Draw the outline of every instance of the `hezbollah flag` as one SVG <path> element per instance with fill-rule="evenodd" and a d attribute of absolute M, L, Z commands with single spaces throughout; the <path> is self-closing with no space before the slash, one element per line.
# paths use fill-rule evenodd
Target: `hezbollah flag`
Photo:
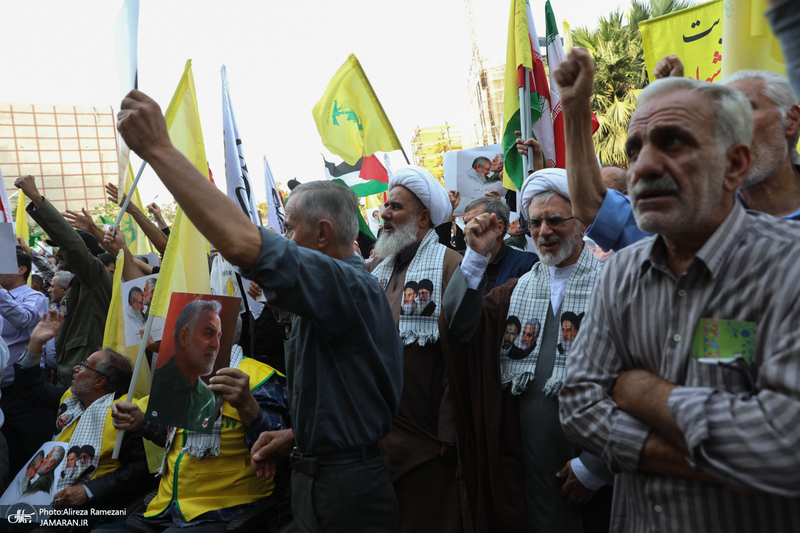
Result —
<path fill-rule="evenodd" d="M 715 0 L 639 23 L 647 72 L 651 82 L 655 81 L 654 70 L 657 62 L 667 55 L 677 55 L 683 63 L 686 77 L 711 82 L 720 81 L 722 70 L 723 15 L 723 0 Z M 730 19 L 725 19 L 727 24 Z"/>
<path fill-rule="evenodd" d="M 130 214 L 126 212 L 123 216 L 120 223 L 120 228 L 125 238 L 126 244 L 133 255 L 141 255 L 149 253 L 152 251 L 147 237 Z M 124 192 L 129 194 L 134 181 L 134 177 L 131 165 L 128 163 L 127 177 Z M 138 207 L 140 211 L 144 211 L 139 194 L 138 187 L 134 192 L 131 201 Z"/>
<path fill-rule="evenodd" d="M 150 316 L 166 317 L 172 292 L 178 292 L 210 294 L 209 272 L 207 266 L 207 241 L 178 207 L 161 267 L 152 302 Z M 207 180 L 209 176 L 190 60 L 188 60 L 182 77 L 174 95 L 165 113 L 165 118 L 171 142 L 197 169 Z"/>
<path fill-rule="evenodd" d="M 336 73 L 327 88 L 323 96 L 315 106 L 312 113 L 323 143 L 329 151 L 341 157 L 350 165 L 354 165 L 363 157 L 369 156 L 378 151 L 387 152 L 403 149 L 401 144 L 372 87 L 355 55 L 351 54 L 347 60 Z"/>
<path fill-rule="evenodd" d="M 506 188 L 516 190 L 521 186 L 526 176 L 522 164 L 522 159 L 516 149 L 516 131 L 521 131 L 521 113 L 518 89 L 525 84 L 524 68 L 527 68 L 532 75 L 529 80 L 531 121 L 535 126 L 543 115 L 549 117 L 550 112 L 548 101 L 550 97 L 544 69 L 532 18 L 528 19 L 530 10 L 526 0 L 512 0 L 509 23 L 505 77 L 502 145 L 504 154 L 503 184 Z M 534 126 L 534 135 L 542 144 L 544 150 L 547 143 L 547 132 Z M 552 148 L 552 126 L 550 122 L 550 145 Z M 545 150 L 545 157 L 555 157 L 550 155 Z"/>

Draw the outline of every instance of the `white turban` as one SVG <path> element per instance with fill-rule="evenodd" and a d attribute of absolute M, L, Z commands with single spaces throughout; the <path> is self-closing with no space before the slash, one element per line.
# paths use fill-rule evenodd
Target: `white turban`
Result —
<path fill-rule="evenodd" d="M 388 187 L 389 192 L 394 187 L 400 185 L 408 189 L 417 196 L 424 206 L 431 214 L 431 219 L 434 227 L 442 224 L 452 215 L 452 206 L 447 193 L 444 188 L 427 169 L 416 166 L 409 166 L 396 171 L 390 179 Z"/>
<path fill-rule="evenodd" d="M 532 198 L 538 194 L 547 191 L 553 191 L 570 201 L 570 197 L 566 170 L 557 168 L 547 168 L 538 171 L 532 174 L 526 179 L 519 191 L 524 218 L 529 218 L 529 208 Z"/>

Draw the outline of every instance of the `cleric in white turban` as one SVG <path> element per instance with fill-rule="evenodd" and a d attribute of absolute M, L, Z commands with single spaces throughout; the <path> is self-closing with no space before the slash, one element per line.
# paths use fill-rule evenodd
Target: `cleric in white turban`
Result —
<path fill-rule="evenodd" d="M 526 219 L 529 217 L 529 209 L 532 198 L 541 192 L 552 191 L 571 201 L 568 185 L 566 170 L 557 168 L 546 168 L 533 173 L 524 182 L 520 190 L 520 200 L 524 215 Z"/>
<path fill-rule="evenodd" d="M 411 191 L 431 213 L 431 218 L 434 228 L 442 224 L 452 215 L 452 207 L 446 190 L 427 169 L 416 166 L 411 166 L 401 169 L 394 173 L 389 182 L 388 189 L 389 193 L 395 186 L 402 185 Z"/>

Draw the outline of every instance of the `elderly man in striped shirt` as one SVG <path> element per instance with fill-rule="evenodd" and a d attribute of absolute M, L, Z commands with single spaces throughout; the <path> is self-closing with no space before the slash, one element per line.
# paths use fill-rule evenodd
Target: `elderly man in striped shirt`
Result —
<path fill-rule="evenodd" d="M 629 188 L 638 226 L 653 235 L 611 257 L 599 276 L 589 308 L 567 362 L 565 383 L 560 394 L 560 415 L 566 433 L 579 447 L 600 456 L 616 474 L 611 530 L 636 532 L 697 531 L 796 531 L 800 529 L 800 312 L 800 224 L 745 210 L 734 198 L 751 167 L 752 112 L 749 102 L 735 89 L 684 78 L 657 81 L 643 91 L 630 123 L 627 150 L 630 159 Z M 556 74 L 564 105 L 591 92 L 588 58 L 580 53 L 564 63 Z M 584 119 L 566 114 L 565 120 Z"/>

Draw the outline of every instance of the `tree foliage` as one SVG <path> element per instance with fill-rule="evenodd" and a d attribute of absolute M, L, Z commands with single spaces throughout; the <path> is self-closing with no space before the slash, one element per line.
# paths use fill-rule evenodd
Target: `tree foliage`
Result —
<path fill-rule="evenodd" d="M 603 165 L 627 168 L 628 164 L 625 148 L 629 120 L 636 108 L 636 99 L 648 81 L 642 45 L 642 38 L 637 24 L 641 22 L 689 7 L 695 3 L 685 0 L 632 0 L 631 7 L 625 15 L 617 11 L 599 19 L 597 29 L 591 30 L 581 26 L 571 31 L 574 46 L 585 47 L 594 59 L 596 67 L 592 105 L 600 127 L 593 137 L 595 149 Z"/>

